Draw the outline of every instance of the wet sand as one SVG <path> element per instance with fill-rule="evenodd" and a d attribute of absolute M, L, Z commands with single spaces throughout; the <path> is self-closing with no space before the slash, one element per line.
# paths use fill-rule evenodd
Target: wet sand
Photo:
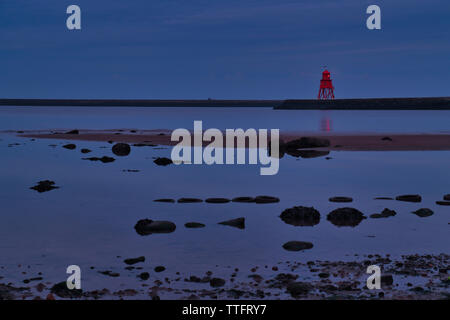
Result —
<path fill-rule="evenodd" d="M 387 133 L 383 134 L 340 134 L 320 133 L 280 132 L 280 140 L 286 142 L 298 139 L 302 137 L 318 137 L 330 140 L 330 146 L 325 148 L 313 148 L 318 150 L 367 151 L 419 151 L 450 150 L 450 134 L 391 134 Z M 164 129 L 146 130 L 119 129 L 117 130 L 80 130 L 78 134 L 69 134 L 57 131 L 30 131 L 18 133 L 18 136 L 30 138 L 70 140 L 85 141 L 106 141 L 130 143 L 148 143 L 162 145 L 174 145 L 178 143 L 171 141 L 171 130 Z"/>

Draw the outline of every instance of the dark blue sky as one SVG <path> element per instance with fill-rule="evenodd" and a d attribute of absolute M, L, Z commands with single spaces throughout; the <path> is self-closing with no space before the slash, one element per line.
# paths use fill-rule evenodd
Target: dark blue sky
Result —
<path fill-rule="evenodd" d="M 0 0 L 0 97 L 33 98 L 165 98 L 263 99 L 316 98 L 322 67 L 327 64 L 333 76 L 336 97 L 450 96 L 450 0 L 398 0 L 376 1 L 352 0 L 328 1 L 278 0 L 134 0 L 130 1 L 78 0 Z M 82 31 L 69 31 L 66 27 L 66 7 L 72 4 L 78 4 L 82 10 Z M 380 5 L 382 12 L 382 30 L 369 31 L 366 27 L 366 7 L 371 4 Z"/>

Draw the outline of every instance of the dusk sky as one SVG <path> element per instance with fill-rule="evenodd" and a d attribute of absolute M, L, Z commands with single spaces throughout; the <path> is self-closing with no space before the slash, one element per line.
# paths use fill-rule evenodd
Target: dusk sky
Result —
<path fill-rule="evenodd" d="M 188 0 L 135 0 L 131 1 L 79 0 L 0 0 L 0 98 L 94 98 L 163 99 L 263 99 L 316 98 L 323 65 L 327 65 L 334 82 L 336 98 L 375 97 L 450 96 L 450 0 L 399 0 L 377 1 L 347 0 L 331 1 L 273 0 Z M 82 12 L 82 30 L 69 31 L 66 27 L 66 8 L 72 4 L 80 5 Z M 366 26 L 366 8 L 373 3 L 381 7 L 382 30 L 368 30 Z"/>

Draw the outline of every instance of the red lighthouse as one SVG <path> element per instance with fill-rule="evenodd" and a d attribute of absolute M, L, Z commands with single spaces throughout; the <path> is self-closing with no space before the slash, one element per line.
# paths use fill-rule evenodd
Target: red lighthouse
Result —
<path fill-rule="evenodd" d="M 332 82 L 329 71 L 325 69 L 323 72 L 319 90 L 318 98 L 319 100 L 323 100 L 334 99 L 334 88 L 332 84 Z"/>

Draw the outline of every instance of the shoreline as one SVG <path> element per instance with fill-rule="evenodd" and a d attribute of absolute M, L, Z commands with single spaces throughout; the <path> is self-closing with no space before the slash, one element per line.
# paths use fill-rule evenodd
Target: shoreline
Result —
<path fill-rule="evenodd" d="M 283 99 L 279 100 L 275 99 L 268 100 L 262 99 L 158 99 L 0 99 L 0 106 L 49 106 L 60 107 L 67 106 L 90 107 L 218 107 L 225 108 L 248 107 L 267 107 L 276 110 L 450 110 L 450 97 L 413 97 L 408 98 L 367 98 L 345 99 L 326 100 L 308 99 Z"/>
<path fill-rule="evenodd" d="M 332 151 L 437 151 L 450 150 L 450 134 L 395 134 L 383 133 L 369 134 L 365 133 L 353 134 L 338 134 L 287 132 L 280 132 L 280 143 L 287 142 L 306 137 L 318 137 L 322 139 L 327 139 L 331 142 L 329 147 L 311 148 L 304 148 L 309 149 Z M 171 141 L 171 130 L 165 129 L 146 130 L 122 129 L 116 130 L 79 130 L 78 134 L 63 133 L 56 131 L 23 131 L 17 132 L 17 136 L 26 138 L 83 141 L 111 142 L 134 143 L 144 143 L 170 146 L 178 144 L 178 142 Z M 204 142 L 205 147 L 210 142 Z"/>

